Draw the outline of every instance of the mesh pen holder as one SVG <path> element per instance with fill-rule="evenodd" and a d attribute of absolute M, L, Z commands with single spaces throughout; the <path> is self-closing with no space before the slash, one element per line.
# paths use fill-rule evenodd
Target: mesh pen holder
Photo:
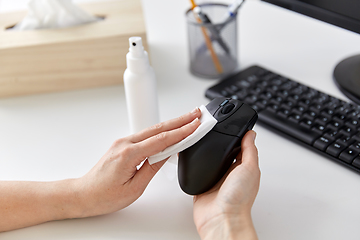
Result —
<path fill-rule="evenodd" d="M 216 79 L 226 76 L 233 72 L 238 67 L 237 56 L 237 15 L 231 16 L 233 17 L 228 16 L 228 6 L 223 4 L 211 3 L 199 5 L 202 14 L 206 15 L 210 22 L 203 21 L 195 11 L 190 9 L 186 13 L 188 33 L 188 37 L 190 62 L 190 70 L 193 75 L 204 78 Z"/>

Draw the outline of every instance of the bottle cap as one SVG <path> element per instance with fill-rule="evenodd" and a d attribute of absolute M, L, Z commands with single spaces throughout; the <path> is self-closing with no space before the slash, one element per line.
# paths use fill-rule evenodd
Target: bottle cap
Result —
<path fill-rule="evenodd" d="M 132 55 L 134 57 L 140 57 L 138 58 L 144 57 L 144 48 L 143 46 L 141 37 L 130 37 L 129 40 L 129 51 Z"/>

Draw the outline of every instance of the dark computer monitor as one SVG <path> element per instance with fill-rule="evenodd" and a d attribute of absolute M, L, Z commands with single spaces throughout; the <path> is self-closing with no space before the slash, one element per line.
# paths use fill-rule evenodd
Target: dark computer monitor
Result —
<path fill-rule="evenodd" d="M 360 0 L 262 0 L 264 1 L 314 18 L 337 26 L 360 34 Z M 335 67 L 333 74 L 335 82 L 341 91 L 353 101 L 360 104 L 360 52 L 358 54 L 343 60 Z"/>

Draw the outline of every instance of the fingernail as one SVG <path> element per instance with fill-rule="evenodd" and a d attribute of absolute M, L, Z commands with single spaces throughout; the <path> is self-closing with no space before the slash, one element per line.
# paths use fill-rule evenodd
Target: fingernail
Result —
<path fill-rule="evenodd" d="M 257 135 L 255 131 L 253 131 L 253 140 L 254 142 L 256 138 L 256 134 Z"/>
<path fill-rule="evenodd" d="M 190 112 L 193 113 L 193 114 L 198 112 L 199 108 L 197 107 Z"/>
<path fill-rule="evenodd" d="M 194 119 L 191 123 L 191 124 L 195 125 L 199 123 L 200 119 L 199 121 L 199 118 Z"/>

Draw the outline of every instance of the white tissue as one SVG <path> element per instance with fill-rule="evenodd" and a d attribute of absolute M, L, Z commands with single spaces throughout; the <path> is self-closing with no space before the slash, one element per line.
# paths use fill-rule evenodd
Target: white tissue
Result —
<path fill-rule="evenodd" d="M 72 2 L 72 0 L 31 0 L 28 5 L 28 13 L 26 17 L 11 30 L 28 30 L 50 28 L 63 28 L 83 24 L 92 22 L 100 20 L 100 18 L 93 16 L 86 12 L 81 9 Z"/>
<path fill-rule="evenodd" d="M 150 164 L 153 164 L 160 161 L 165 159 L 171 156 L 171 157 L 168 161 L 176 164 L 177 162 L 177 153 L 182 151 L 191 146 L 197 142 L 203 137 L 216 125 L 217 121 L 209 112 L 203 104 L 200 108 L 200 109 L 202 113 L 201 118 L 199 119 L 201 123 L 199 127 L 190 135 L 186 138 L 178 143 L 171 146 L 167 148 L 163 151 L 159 153 L 149 157 L 148 160 Z"/>

